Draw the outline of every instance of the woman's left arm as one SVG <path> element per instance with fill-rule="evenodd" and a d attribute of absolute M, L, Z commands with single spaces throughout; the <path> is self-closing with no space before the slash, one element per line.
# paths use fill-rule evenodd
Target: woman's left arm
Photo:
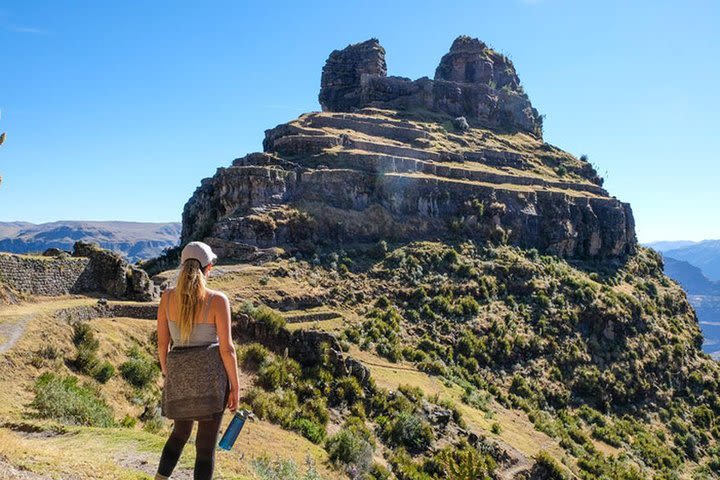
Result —
<path fill-rule="evenodd" d="M 157 321 L 158 353 L 158 357 L 163 375 L 167 375 L 166 361 L 170 343 L 170 334 L 168 324 L 168 320 L 166 315 L 168 298 L 168 291 L 166 290 L 161 297 L 160 303 L 158 307 Z"/>

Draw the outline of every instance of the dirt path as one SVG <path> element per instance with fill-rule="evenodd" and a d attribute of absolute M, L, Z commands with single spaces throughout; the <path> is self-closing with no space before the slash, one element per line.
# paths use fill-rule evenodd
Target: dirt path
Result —
<path fill-rule="evenodd" d="M 0 480 L 52 480 L 51 477 L 44 476 L 23 470 L 17 468 L 0 457 Z"/>
<path fill-rule="evenodd" d="M 115 458 L 117 464 L 123 467 L 145 473 L 153 478 L 157 470 L 157 465 L 158 457 L 131 451 L 123 453 Z M 193 480 L 193 469 L 176 467 L 171 477 L 174 480 Z M 186 448 L 193 448 L 193 445 L 187 445 Z"/>
<path fill-rule="evenodd" d="M 27 324 L 35 317 L 35 313 L 31 313 L 17 318 L 4 318 L 0 314 L 0 355 L 14 346 L 17 341 L 21 338 Z"/>

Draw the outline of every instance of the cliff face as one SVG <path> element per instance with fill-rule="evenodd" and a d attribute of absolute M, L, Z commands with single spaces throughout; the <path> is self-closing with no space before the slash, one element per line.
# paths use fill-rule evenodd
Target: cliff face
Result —
<path fill-rule="evenodd" d="M 566 257 L 618 257 L 633 252 L 636 244 L 631 207 L 608 195 L 591 165 L 543 142 L 539 136 L 540 118 L 522 90 L 512 63 L 477 40 L 459 36 L 437 69 L 434 81 L 425 78 L 415 81 L 387 76 L 383 49 L 375 39 L 331 53 L 323 71 L 320 96 L 323 112 L 306 114 L 294 121 L 266 131 L 263 153 L 248 154 L 204 181 L 184 208 L 182 242 L 211 237 L 217 242 L 243 243 L 259 247 L 284 246 L 303 248 L 318 243 L 372 242 L 383 239 L 400 241 L 457 237 L 508 243 Z"/>

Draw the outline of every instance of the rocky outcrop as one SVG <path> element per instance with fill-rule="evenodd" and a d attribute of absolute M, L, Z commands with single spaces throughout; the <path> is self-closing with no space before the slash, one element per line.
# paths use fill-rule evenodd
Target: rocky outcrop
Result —
<path fill-rule="evenodd" d="M 424 77 L 414 81 L 401 77 L 388 77 L 384 50 L 376 38 L 332 52 L 323 69 L 319 99 L 323 111 L 345 112 L 366 107 L 372 107 L 411 111 L 423 110 L 444 113 L 454 117 L 464 116 L 473 125 L 513 131 L 524 131 L 540 137 L 542 133 L 542 118 L 524 93 L 512 62 L 480 41 L 466 36 L 461 36 L 454 41 L 449 53 L 443 57 L 436 71 L 434 81 Z"/>
<path fill-rule="evenodd" d="M 129 264 L 117 253 L 102 249 L 98 245 L 85 242 L 76 242 L 73 251 L 73 256 L 86 258 L 90 260 L 87 269 L 82 273 L 86 280 L 80 278 L 85 290 L 101 292 L 117 298 L 124 298 L 141 301 L 151 301 L 157 299 L 159 295 L 159 290 L 153 283 L 145 271 L 133 265 Z"/>
<path fill-rule="evenodd" d="M 464 111 L 426 117 L 404 110 L 391 99 L 383 99 L 382 108 L 361 108 L 366 98 L 379 99 L 367 85 L 385 77 L 384 52 L 375 39 L 332 53 L 324 70 L 320 98 L 325 112 L 305 114 L 296 120 L 266 131 L 262 153 L 253 153 L 234 161 L 229 167 L 219 168 L 213 177 L 204 179 L 184 208 L 182 243 L 201 239 L 219 246 L 230 257 L 244 257 L 272 247 L 312 250 L 316 244 L 337 245 L 342 243 L 457 238 L 512 244 L 560 256 L 578 258 L 620 257 L 634 251 L 636 243 L 631 207 L 608 195 L 592 165 L 540 140 L 530 124 L 511 133 L 502 127 L 483 128 L 493 122 L 468 110 L 470 103 L 462 100 Z M 435 85 L 458 84 L 459 91 L 478 92 L 493 89 L 518 98 L 525 98 L 511 62 L 476 40 L 460 36 L 437 69 Z M 494 109 L 493 118 L 509 118 L 520 126 L 521 116 Z M 502 101 L 503 108 L 515 109 L 512 99 Z"/>

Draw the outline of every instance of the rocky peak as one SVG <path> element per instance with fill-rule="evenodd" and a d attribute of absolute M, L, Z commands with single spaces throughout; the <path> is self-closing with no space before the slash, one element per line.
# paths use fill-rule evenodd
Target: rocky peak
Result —
<path fill-rule="evenodd" d="M 521 131 L 542 137 L 542 118 L 520 86 L 520 81 L 510 60 L 491 49 L 480 40 L 466 36 L 460 36 L 453 43 L 449 53 L 443 56 L 435 74 L 435 80 L 424 77 L 415 81 L 401 77 L 388 77 L 384 49 L 376 38 L 332 52 L 323 69 L 319 99 L 323 111 L 338 112 L 351 112 L 360 108 L 371 107 L 417 112 L 429 111 L 455 117 L 464 116 L 470 124 L 510 132 Z"/>
<path fill-rule="evenodd" d="M 513 91 L 519 91 L 520 82 L 512 62 L 506 57 L 491 49 L 480 40 L 466 36 L 460 36 L 453 43 L 449 52 L 443 56 L 436 70 L 435 80 L 442 80 L 460 83 L 482 84 L 497 89 L 509 89 Z"/>
<path fill-rule="evenodd" d="M 183 211 L 182 243 L 201 239 L 226 252 L 281 248 L 311 252 L 316 246 L 334 246 L 350 243 L 369 243 L 385 240 L 400 242 L 424 239 L 470 239 L 481 242 L 507 243 L 564 257 L 581 258 L 617 258 L 633 252 L 636 244 L 631 207 L 608 194 L 592 165 L 542 141 L 539 135 L 540 119 L 523 92 L 511 62 L 476 39 L 460 36 L 442 60 L 435 80 L 387 77 L 383 49 L 375 39 L 332 52 L 323 70 L 320 96 L 323 112 L 310 113 L 266 131 L 262 152 L 246 155 L 202 181 Z"/>
<path fill-rule="evenodd" d="M 360 93 L 356 87 L 363 83 L 363 78 L 367 76 L 376 76 L 385 77 L 387 73 L 385 58 L 385 51 L 377 39 L 373 38 L 364 42 L 352 45 L 342 50 L 336 50 L 331 53 L 323 69 L 321 83 L 325 88 L 321 89 L 319 101 L 323 110 L 335 110 L 350 109 L 362 101 L 359 97 Z"/>

